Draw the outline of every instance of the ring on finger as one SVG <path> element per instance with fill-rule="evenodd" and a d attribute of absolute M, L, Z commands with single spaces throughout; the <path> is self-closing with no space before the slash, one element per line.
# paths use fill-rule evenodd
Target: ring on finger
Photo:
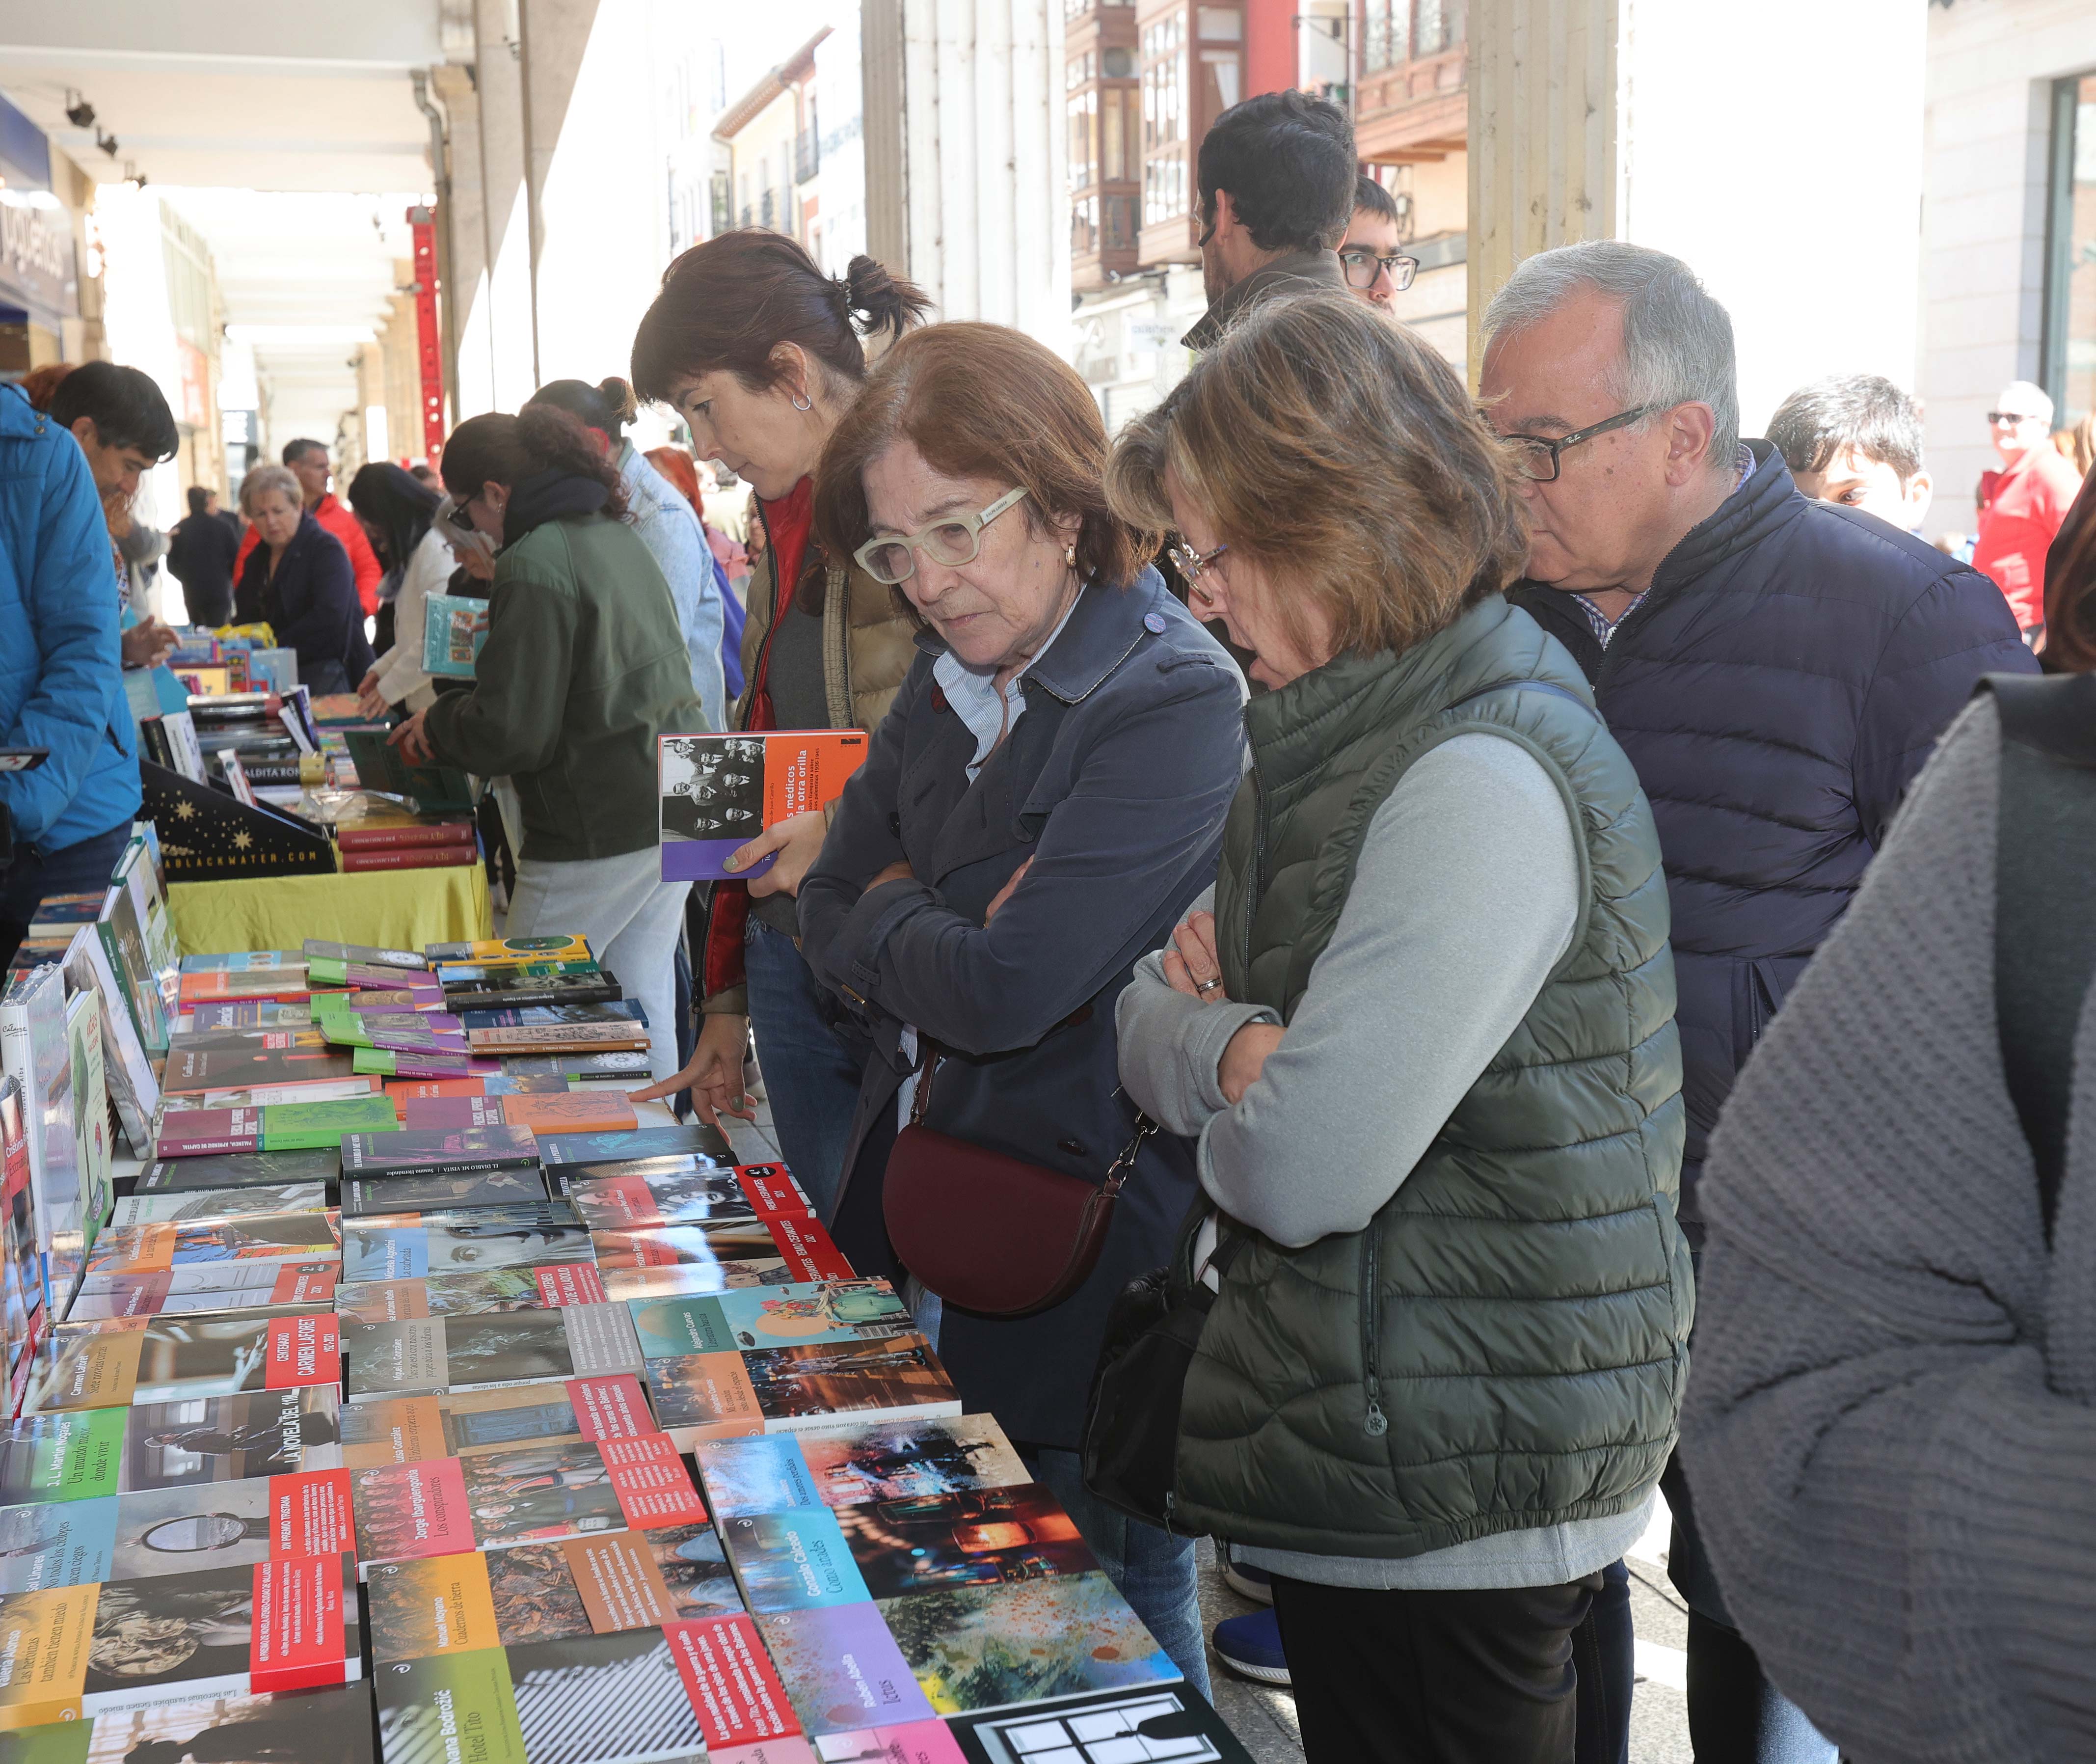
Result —
<path fill-rule="evenodd" d="M 1196 991 L 1204 998 L 1212 992 L 1220 989 L 1224 983 L 1219 976 L 1196 984 Z"/>

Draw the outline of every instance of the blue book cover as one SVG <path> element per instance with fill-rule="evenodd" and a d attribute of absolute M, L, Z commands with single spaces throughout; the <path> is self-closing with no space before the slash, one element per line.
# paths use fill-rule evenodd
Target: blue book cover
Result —
<path fill-rule="evenodd" d="M 181 973 L 263 972 L 290 967 L 303 968 L 307 959 L 302 951 L 262 950 L 196 954 L 181 958 Z"/>
<path fill-rule="evenodd" d="M 484 624 L 488 611 L 487 600 L 433 593 L 426 597 L 422 663 L 426 672 L 435 676 L 471 678 L 487 635 Z"/>
<path fill-rule="evenodd" d="M 720 1529 L 749 1609 L 753 1612 L 813 1609 L 866 1601 L 870 1596 L 833 1513 L 827 1507 L 814 1506 L 730 1520 Z"/>
<path fill-rule="evenodd" d="M 705 1496 L 717 1522 L 827 1504 L 796 1434 L 773 1434 L 698 1443 L 696 1455 Z"/>

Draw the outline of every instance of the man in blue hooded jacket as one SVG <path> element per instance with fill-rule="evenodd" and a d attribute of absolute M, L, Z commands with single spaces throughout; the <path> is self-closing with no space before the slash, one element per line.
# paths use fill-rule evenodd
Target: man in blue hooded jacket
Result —
<path fill-rule="evenodd" d="M 1668 880 L 1688 1129 L 1679 1212 L 1692 1246 L 1701 1242 L 1695 1185 L 1719 1110 L 1758 1039 L 1852 898 L 1908 784 L 1984 673 L 2036 670 L 2006 604 L 1990 581 L 1871 514 L 1804 498 L 1768 441 L 1741 441 L 1731 321 L 1685 264 L 1650 248 L 1605 240 L 1544 251 L 1520 264 L 1487 310 L 1480 394 L 1489 421 L 1512 445 L 1531 512 L 1531 556 L 1512 597 L 1571 651 L 1651 802 Z M 1662 1483 L 1675 1519 L 1669 1573 L 1688 1602 L 1688 1714 L 1698 1764 L 1832 1764 L 1834 1752 L 1764 1679 L 1698 1548 L 1688 1491 L 1675 1468 Z"/>
<path fill-rule="evenodd" d="M 44 897 L 103 888 L 125 846 L 141 797 L 134 728 L 122 680 L 117 596 L 113 584 L 108 531 L 89 461 L 68 428 L 33 409 L 18 388 L 0 386 L 0 747 L 46 749 L 49 758 L 35 770 L 0 772 L 0 806 L 11 825 L 12 860 L 0 872 L 0 968 L 14 955 Z"/>

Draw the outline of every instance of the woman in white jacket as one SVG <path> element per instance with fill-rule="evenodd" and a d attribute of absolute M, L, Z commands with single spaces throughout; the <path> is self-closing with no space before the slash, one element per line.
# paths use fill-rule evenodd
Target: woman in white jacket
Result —
<path fill-rule="evenodd" d="M 443 500 L 400 466 L 376 462 L 360 469 L 350 484 L 347 500 L 387 571 L 381 592 L 391 607 L 390 633 L 382 630 L 377 663 L 358 688 L 367 714 L 379 715 L 389 706 L 420 711 L 434 700 L 434 688 L 423 666 L 425 615 L 428 595 L 443 592 L 456 565 L 437 518 Z"/>

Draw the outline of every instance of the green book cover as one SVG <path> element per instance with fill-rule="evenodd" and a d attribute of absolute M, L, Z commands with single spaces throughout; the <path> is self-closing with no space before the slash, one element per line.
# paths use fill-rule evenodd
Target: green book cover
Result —
<path fill-rule="evenodd" d="M 262 1148 L 268 1151 L 323 1147 L 337 1148 L 344 1133 L 399 1130 L 400 1122 L 392 1098 L 380 1094 L 321 1102 L 268 1105 L 262 1108 Z"/>
<path fill-rule="evenodd" d="M 0 1460 L 4 1461 L 7 1500 L 16 1504 L 94 1499 L 120 1493 L 124 1443 L 132 1411 L 127 1408 L 104 1408 L 37 1417 L 15 1429 L 14 1435 L 0 1446 Z"/>
<path fill-rule="evenodd" d="M 307 960 L 308 983 L 342 986 L 347 985 L 347 963 L 343 960 L 320 956 L 309 956 Z"/>
<path fill-rule="evenodd" d="M 358 1074 L 391 1076 L 396 1075 L 397 1063 L 394 1053 L 365 1046 L 356 1046 L 354 1050 L 352 1070 Z"/>

